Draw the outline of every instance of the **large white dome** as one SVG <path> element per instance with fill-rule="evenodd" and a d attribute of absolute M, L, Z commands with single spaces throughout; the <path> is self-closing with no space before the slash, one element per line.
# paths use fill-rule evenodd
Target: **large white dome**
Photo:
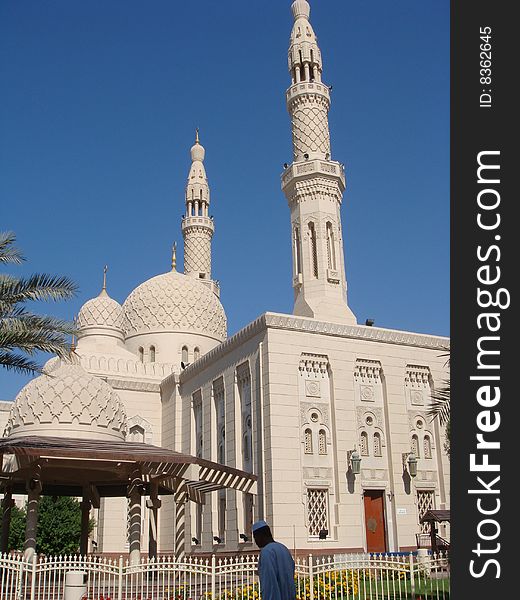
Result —
<path fill-rule="evenodd" d="M 39 436 L 68 437 L 87 439 L 124 440 L 126 433 L 126 414 L 125 409 L 119 397 L 109 384 L 99 378 L 89 374 L 78 364 L 63 363 L 56 369 L 54 364 L 50 365 L 50 373 L 42 375 L 32 380 L 19 392 L 11 409 L 4 433 L 9 438 L 34 435 Z"/>
<path fill-rule="evenodd" d="M 124 318 L 124 331 L 127 338 L 132 335 L 155 332 L 180 332 L 199 333 L 221 341 L 225 340 L 227 333 L 227 321 L 223 307 L 216 295 L 205 285 L 195 278 L 173 271 L 148 279 L 133 290 L 123 304 Z"/>

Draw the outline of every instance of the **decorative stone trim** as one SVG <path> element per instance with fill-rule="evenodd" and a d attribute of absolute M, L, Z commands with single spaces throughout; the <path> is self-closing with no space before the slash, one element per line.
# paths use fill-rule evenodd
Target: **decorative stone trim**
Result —
<path fill-rule="evenodd" d="M 357 359 L 354 370 L 354 380 L 359 383 L 368 385 L 380 383 L 380 374 L 382 370 L 381 363 L 377 361 L 365 359 Z"/>
<path fill-rule="evenodd" d="M 299 371 L 301 375 L 312 375 L 310 374 L 325 376 L 327 372 L 329 364 L 328 358 L 326 355 L 322 355 L 307 353 L 302 353 L 301 356 L 299 366 Z"/>
<path fill-rule="evenodd" d="M 225 355 L 268 328 L 314 333 L 331 336 L 393 344 L 444 351 L 450 350 L 450 338 L 411 333 L 403 331 L 356 325 L 345 325 L 320 321 L 309 318 L 268 312 L 262 315 L 231 337 L 227 339 L 184 370 L 180 377 L 181 384 L 202 371 L 212 362 Z"/>
<path fill-rule="evenodd" d="M 160 384 L 128 380 L 106 378 L 107 383 L 114 389 L 118 389 L 135 391 L 144 392 L 160 392 Z"/>

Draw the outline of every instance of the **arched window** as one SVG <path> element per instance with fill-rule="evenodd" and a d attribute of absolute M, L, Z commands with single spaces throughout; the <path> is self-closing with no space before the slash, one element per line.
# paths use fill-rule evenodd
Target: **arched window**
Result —
<path fill-rule="evenodd" d="M 431 440 L 429 435 L 425 435 L 424 440 L 424 458 L 429 459 L 433 458 L 432 457 L 432 453 Z"/>
<path fill-rule="evenodd" d="M 325 430 L 321 429 L 319 432 L 318 439 L 318 451 L 320 455 L 324 455 L 327 454 L 327 445 L 326 434 Z"/>
<path fill-rule="evenodd" d="M 149 357 L 150 355 L 150 362 L 155 362 L 156 358 L 156 351 L 155 346 L 151 345 L 150 348 L 149 353 L 150 351 Z"/>
<path fill-rule="evenodd" d="M 197 347 L 195 347 L 194 350 L 194 361 L 198 359 L 199 359 L 200 355 L 200 349 Z"/>
<path fill-rule="evenodd" d="M 362 432 L 360 437 L 361 441 L 360 445 L 361 453 L 362 456 L 367 456 L 369 455 L 368 446 L 368 435 L 366 432 Z"/>
<path fill-rule="evenodd" d="M 223 427 L 220 432 L 220 438 L 218 448 L 218 460 L 221 464 L 225 464 L 225 430 Z"/>
<path fill-rule="evenodd" d="M 301 273 L 301 248 L 299 228 L 295 226 L 294 233 L 294 271 L 296 276 Z"/>
<path fill-rule="evenodd" d="M 335 245 L 333 228 L 331 222 L 327 222 L 326 226 L 327 240 L 327 252 L 328 264 L 330 269 L 335 270 L 336 266 Z"/>
<path fill-rule="evenodd" d="M 138 354 L 139 360 L 142 364 L 144 361 L 144 351 L 143 347 L 139 347 L 138 350 Z"/>
<path fill-rule="evenodd" d="M 188 363 L 188 348 L 187 346 L 183 346 L 182 348 L 181 355 L 181 359 L 184 364 Z"/>
<path fill-rule="evenodd" d="M 128 432 L 127 441 L 144 443 L 145 439 L 145 431 L 141 426 L 136 424 L 137 425 L 132 426 Z"/>
<path fill-rule="evenodd" d="M 317 245 L 316 232 L 315 227 L 313 222 L 310 222 L 308 226 L 309 230 L 310 252 L 313 276 L 318 279 L 318 268 Z"/>
<path fill-rule="evenodd" d="M 378 457 L 382 456 L 382 451 L 381 436 L 377 431 L 374 435 L 373 441 L 374 445 L 374 456 L 378 456 Z"/>
<path fill-rule="evenodd" d="M 411 442 L 411 450 L 415 455 L 418 459 L 420 457 L 419 446 L 418 436 L 413 434 Z"/>
<path fill-rule="evenodd" d="M 312 432 L 310 428 L 307 428 L 304 433 L 304 450 L 305 454 L 312 454 L 313 452 L 312 436 Z"/>

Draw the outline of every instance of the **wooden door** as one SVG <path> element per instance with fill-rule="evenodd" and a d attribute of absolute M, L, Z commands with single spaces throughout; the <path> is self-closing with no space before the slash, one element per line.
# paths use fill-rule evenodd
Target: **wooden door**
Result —
<path fill-rule="evenodd" d="M 365 523 L 367 546 L 367 552 L 373 552 L 378 553 L 387 551 L 384 511 L 384 490 L 364 490 L 364 501 Z"/>

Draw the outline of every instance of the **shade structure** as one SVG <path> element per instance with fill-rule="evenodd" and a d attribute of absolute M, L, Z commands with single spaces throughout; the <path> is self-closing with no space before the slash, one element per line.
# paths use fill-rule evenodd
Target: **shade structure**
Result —
<path fill-rule="evenodd" d="M 82 537 L 79 552 L 86 553 L 88 534 L 88 515 L 91 506 L 99 508 L 100 499 L 110 497 L 127 497 L 129 501 L 129 539 L 131 564 L 137 564 L 141 554 L 141 496 L 149 496 L 147 504 L 151 509 L 149 556 L 155 556 L 157 552 L 157 510 L 162 506 L 158 496 L 173 495 L 177 506 L 174 545 L 177 556 L 183 552 L 184 514 L 183 504 L 189 500 L 203 504 L 207 493 L 227 488 L 255 495 L 257 477 L 252 474 L 217 463 L 149 444 L 107 440 L 94 440 L 39 436 L 0 439 L 0 491 L 4 493 L 1 543 L 0 553 L 7 550 L 10 514 L 13 494 L 28 494 L 28 510 L 24 554 L 27 561 L 33 558 L 36 548 L 38 499 L 41 495 L 82 497 Z"/>
<path fill-rule="evenodd" d="M 86 485 L 92 487 L 99 497 L 109 497 L 126 496 L 128 486 L 136 469 L 140 471 L 142 492 L 147 496 L 151 483 L 159 484 L 159 495 L 170 495 L 185 491 L 189 499 L 198 502 L 204 502 L 204 494 L 220 489 L 229 488 L 252 494 L 256 493 L 256 475 L 200 458 L 145 443 L 124 442 L 30 436 L 13 439 L 5 438 L 0 439 L 0 455 L 2 459 L 0 475 L 0 486 L 9 485 L 14 493 L 26 493 L 26 484 L 32 478 L 37 477 L 41 482 L 43 495 L 68 496 L 81 496 Z"/>

